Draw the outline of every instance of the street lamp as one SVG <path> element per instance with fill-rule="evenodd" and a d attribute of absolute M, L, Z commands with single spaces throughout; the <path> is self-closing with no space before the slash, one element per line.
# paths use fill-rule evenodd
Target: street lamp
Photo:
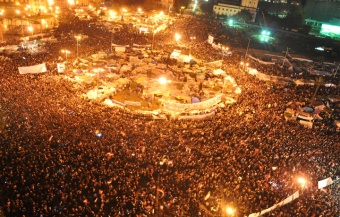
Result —
<path fill-rule="evenodd" d="M 299 184 L 300 184 L 303 189 L 305 188 L 307 182 L 304 178 L 300 177 L 301 178 L 297 178 L 299 179 L 297 180 Z"/>
<path fill-rule="evenodd" d="M 248 49 L 249 51 L 250 40 L 252 39 L 248 39 L 248 43 L 245 56 L 245 59 L 247 59 Z"/>
<path fill-rule="evenodd" d="M 164 86 L 164 92 L 165 92 L 167 84 L 172 82 L 170 81 L 172 80 L 168 80 L 164 77 L 160 77 L 158 81 L 159 81 L 160 84 Z"/>
<path fill-rule="evenodd" d="M 191 52 L 192 44 L 192 40 L 196 40 L 196 38 L 197 37 L 194 36 L 190 37 L 191 42 L 190 45 L 189 55 L 191 58 Z"/>
<path fill-rule="evenodd" d="M 287 50 L 286 50 L 283 62 L 282 67 L 283 67 L 288 53 L 289 49 L 289 47 L 287 47 Z"/>
<path fill-rule="evenodd" d="M 230 216 L 234 216 L 235 212 L 235 211 L 236 210 L 231 207 L 227 206 L 226 209 L 226 213 Z"/>
<path fill-rule="evenodd" d="M 79 48 L 79 40 L 82 38 L 80 37 L 82 36 L 79 35 L 75 36 L 77 43 L 77 58 L 78 60 Z"/>
<path fill-rule="evenodd" d="M 152 46 L 151 50 L 153 51 L 154 45 L 154 37 L 157 32 L 156 30 L 153 30 L 152 44 Z"/>
<path fill-rule="evenodd" d="M 175 35 L 175 39 L 178 44 L 179 39 L 180 41 L 181 35 L 177 33 Z"/>
<path fill-rule="evenodd" d="M 223 63 L 224 51 L 230 49 L 227 47 L 225 47 L 221 45 L 221 50 L 222 58 L 221 62 L 222 60 L 221 67 L 222 68 Z"/>
<path fill-rule="evenodd" d="M 63 49 L 63 50 L 60 51 L 63 53 L 65 53 L 65 59 L 67 63 L 67 57 L 69 53 L 70 55 L 70 51 L 68 50 Z"/>
<path fill-rule="evenodd" d="M 3 35 L 2 24 L 0 24 L 1 37 L 1 41 L 3 41 Z M 2 21 L 2 17 L 4 14 L 4 9 L 1 9 L 0 12 L 1 19 Z"/>
<path fill-rule="evenodd" d="M 30 31 L 32 36 L 33 36 L 33 32 L 34 30 L 32 26 L 28 26 L 28 31 Z"/>

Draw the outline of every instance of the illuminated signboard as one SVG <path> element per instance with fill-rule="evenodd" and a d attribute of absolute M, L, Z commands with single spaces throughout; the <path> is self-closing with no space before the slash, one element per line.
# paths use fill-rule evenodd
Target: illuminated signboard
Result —
<path fill-rule="evenodd" d="M 332 37 L 339 37 L 340 39 L 340 26 L 331 25 L 327 24 L 322 24 L 320 34 L 325 35 Z"/>

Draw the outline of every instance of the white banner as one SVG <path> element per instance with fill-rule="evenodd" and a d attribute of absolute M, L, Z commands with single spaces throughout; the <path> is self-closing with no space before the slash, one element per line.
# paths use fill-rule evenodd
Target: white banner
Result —
<path fill-rule="evenodd" d="M 65 69 L 65 63 L 57 63 L 57 67 L 58 73 L 64 73 Z"/>
<path fill-rule="evenodd" d="M 263 61 L 250 55 L 247 56 L 254 60 L 260 63 L 261 64 L 269 65 L 273 65 L 276 63 L 274 62 L 269 62 Z"/>
<path fill-rule="evenodd" d="M 191 104 L 183 104 L 175 102 L 167 101 L 163 101 L 164 110 L 167 110 L 173 112 L 189 112 L 193 110 L 206 110 L 212 108 L 212 107 L 220 102 L 223 95 L 224 94 L 220 94 L 215 97 L 202 102 Z"/>
<path fill-rule="evenodd" d="M 45 63 L 40 64 L 36 65 L 22 67 L 18 67 L 19 73 L 20 74 L 30 74 L 43 73 L 47 71 Z"/>
<path fill-rule="evenodd" d="M 152 46 L 147 44 L 147 45 L 134 44 L 132 45 L 135 47 L 145 47 L 143 48 L 147 47 L 151 47 Z"/>
<path fill-rule="evenodd" d="M 251 214 L 247 217 L 258 217 L 272 211 L 273 210 L 280 207 L 281 206 L 286 205 L 286 204 L 291 202 L 299 197 L 299 191 L 296 191 L 294 194 L 288 197 L 282 201 L 277 204 L 276 204 L 271 207 L 261 211 L 262 212 L 254 213 Z"/>
<path fill-rule="evenodd" d="M 123 45 L 113 44 L 114 43 L 110 44 L 114 47 L 129 47 L 129 45 Z"/>
<path fill-rule="evenodd" d="M 318 189 L 321 189 L 326 187 L 332 184 L 333 184 L 333 180 L 329 177 L 330 178 L 327 178 L 323 180 L 318 181 Z"/>
<path fill-rule="evenodd" d="M 211 112 L 209 113 L 200 115 L 196 115 L 180 116 L 177 118 L 180 120 L 186 119 L 195 120 L 200 120 L 204 119 L 209 118 L 215 115 L 215 112 Z"/>
<path fill-rule="evenodd" d="M 133 47 L 132 50 L 137 51 L 141 51 L 146 49 L 142 47 L 135 48 L 137 47 Z"/>
<path fill-rule="evenodd" d="M 127 105 L 140 107 L 141 106 L 141 102 L 126 101 L 125 101 L 124 100 L 124 104 Z"/>
<path fill-rule="evenodd" d="M 126 51 L 126 47 L 122 46 L 117 47 L 119 46 L 115 47 L 115 51 L 118 52 L 125 52 Z"/>
<path fill-rule="evenodd" d="M 177 58 L 181 55 L 181 51 L 177 50 L 175 50 L 171 53 L 170 58 L 175 59 L 179 59 Z"/>

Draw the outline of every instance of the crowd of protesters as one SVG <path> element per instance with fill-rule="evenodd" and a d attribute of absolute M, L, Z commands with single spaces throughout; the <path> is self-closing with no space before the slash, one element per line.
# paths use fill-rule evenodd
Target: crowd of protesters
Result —
<path fill-rule="evenodd" d="M 223 69 L 235 79 L 243 90 L 236 103 L 222 108 L 210 119 L 197 121 L 183 120 L 154 120 L 151 116 L 139 114 L 116 108 L 110 108 L 83 100 L 67 81 L 58 79 L 58 75 L 50 72 L 39 75 L 19 75 L 17 67 L 45 62 L 50 69 L 55 66 L 61 49 L 75 47 L 75 39 L 67 36 L 70 31 L 86 34 L 87 23 L 71 18 L 68 23 L 62 24 L 53 34 L 60 40 L 56 43 L 45 43 L 45 53 L 18 52 L 5 55 L 12 60 L 1 63 L 0 75 L 1 83 L 0 112 L 1 116 L 0 155 L 0 205 L 6 216 L 209 216 L 225 216 L 225 206 L 236 208 L 235 216 L 243 216 L 266 209 L 291 195 L 299 189 L 301 196 L 291 203 L 272 211 L 269 216 L 323 216 L 336 217 L 340 215 L 339 187 L 338 182 L 322 190 L 317 190 L 317 181 L 329 177 L 336 181 L 340 175 L 340 138 L 335 126 L 327 122 L 327 114 L 319 129 L 307 129 L 294 122 L 284 122 L 283 114 L 289 102 L 306 101 L 313 95 L 314 87 L 307 86 L 278 88 L 269 87 L 266 83 L 238 69 L 242 57 L 236 54 L 224 59 Z M 158 34 L 155 39 L 157 49 L 161 49 L 174 31 L 182 31 L 183 37 L 195 35 L 196 39 L 192 54 L 207 61 L 219 59 L 220 52 L 213 50 L 209 44 L 203 42 L 209 33 L 219 31 L 217 22 L 185 17 L 178 20 L 164 32 Z M 150 37 L 138 35 L 127 28 L 112 35 L 108 32 L 103 31 L 81 43 L 81 51 L 84 55 L 103 50 L 109 53 L 111 37 L 119 44 L 150 42 Z M 274 75 L 280 68 L 262 66 L 257 70 Z M 308 182 L 303 189 L 296 180 L 303 176 Z M 332 88 L 332 95 L 339 94 L 339 88 Z M 326 89 L 322 87 L 319 91 L 320 96 L 325 94 Z"/>

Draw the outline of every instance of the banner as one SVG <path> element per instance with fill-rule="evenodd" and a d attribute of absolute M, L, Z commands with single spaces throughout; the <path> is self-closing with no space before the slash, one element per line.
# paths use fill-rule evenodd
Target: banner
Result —
<path fill-rule="evenodd" d="M 255 61 L 256 61 L 261 64 L 269 65 L 273 65 L 276 63 L 274 62 L 269 62 L 263 61 L 250 55 L 247 56 L 249 57 Z"/>
<path fill-rule="evenodd" d="M 261 211 L 262 212 L 254 213 L 251 214 L 247 217 L 258 217 L 274 210 L 275 209 L 287 204 L 291 202 L 299 197 L 299 191 L 296 191 L 294 194 L 288 197 L 282 201 L 276 204 L 271 207 Z"/>
<path fill-rule="evenodd" d="M 19 73 L 20 74 L 30 74 L 43 73 L 47 71 L 45 63 L 40 64 L 36 65 L 22 67 L 18 67 Z"/>
<path fill-rule="evenodd" d="M 142 51 L 146 49 L 142 47 L 134 48 L 136 47 L 134 47 L 133 46 L 132 50 L 137 51 Z"/>
<path fill-rule="evenodd" d="M 193 110 L 206 110 L 212 108 L 212 107 L 220 102 L 223 95 L 224 94 L 220 94 L 215 97 L 202 102 L 191 104 L 183 104 L 175 102 L 169 101 L 163 101 L 163 106 L 164 110 L 170 111 L 173 112 L 189 112 Z"/>
<path fill-rule="evenodd" d="M 219 69 L 222 65 L 222 60 L 216 60 L 218 61 L 208 62 L 210 63 L 205 63 L 205 66 L 209 66 L 218 68 L 219 66 Z"/>
<path fill-rule="evenodd" d="M 126 47 L 122 46 L 117 47 L 119 46 L 115 47 L 115 52 L 125 52 L 126 51 Z"/>
<path fill-rule="evenodd" d="M 123 45 L 113 44 L 114 43 L 110 44 L 114 47 L 129 47 L 129 45 Z"/>
<path fill-rule="evenodd" d="M 57 67 L 58 73 L 64 73 L 65 69 L 65 63 L 57 63 Z"/>
<path fill-rule="evenodd" d="M 208 42 L 209 44 L 213 44 L 214 37 L 210 35 L 208 37 Z"/>
<path fill-rule="evenodd" d="M 133 44 L 134 47 L 144 47 L 144 48 L 148 47 L 148 48 L 152 46 L 148 44 L 147 45 Z"/>
<path fill-rule="evenodd" d="M 180 56 L 181 52 L 181 50 L 176 50 L 176 49 L 171 53 L 170 58 L 175 59 L 176 59 Z"/>
<path fill-rule="evenodd" d="M 193 120 L 200 120 L 208 118 L 210 118 L 215 115 L 215 112 L 211 112 L 209 113 L 200 115 L 196 115 L 180 116 L 179 115 L 178 120 L 188 119 Z"/>
<path fill-rule="evenodd" d="M 124 101 L 124 104 L 127 105 L 140 107 L 141 105 L 141 103 L 139 102 L 128 101 Z"/>
<path fill-rule="evenodd" d="M 330 178 L 327 178 L 323 180 L 318 181 L 318 189 L 321 189 L 326 187 L 332 184 L 333 184 L 333 180 L 329 177 Z"/>

